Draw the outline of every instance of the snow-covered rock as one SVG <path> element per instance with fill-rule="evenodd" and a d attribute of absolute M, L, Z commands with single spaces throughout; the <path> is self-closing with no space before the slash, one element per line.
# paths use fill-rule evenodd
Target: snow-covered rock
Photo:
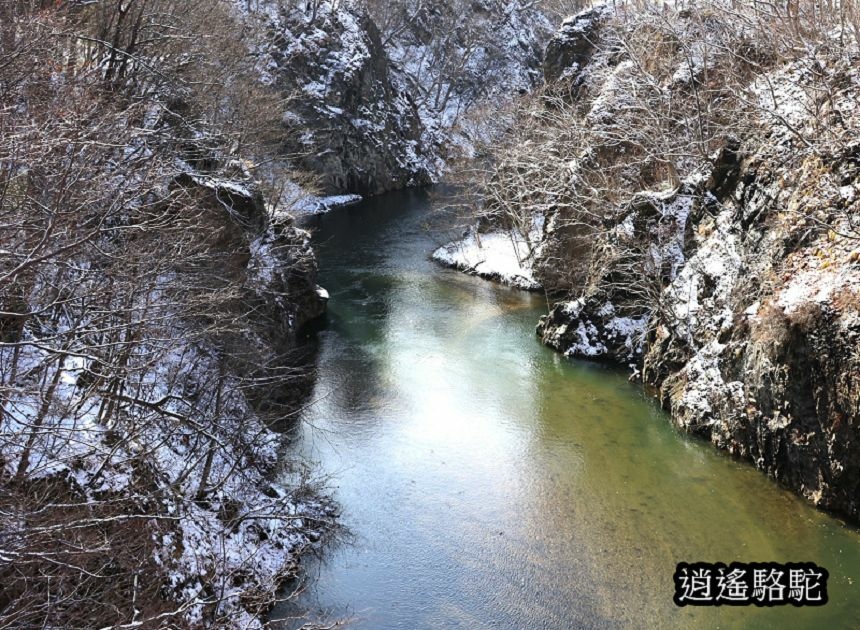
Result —
<path fill-rule="evenodd" d="M 611 301 L 603 301 L 595 296 L 556 303 L 549 315 L 541 319 L 538 329 L 544 343 L 560 351 L 566 356 L 575 358 L 604 359 L 615 361 L 626 361 L 635 364 L 641 354 L 650 315 L 646 313 L 638 315 L 621 315 Z"/>
<path fill-rule="evenodd" d="M 655 391 L 679 428 L 694 433 L 747 460 L 817 504 L 860 520 L 860 442 L 857 429 L 860 410 L 860 255 L 856 218 L 860 212 L 860 143 L 860 69 L 855 42 L 824 32 L 818 45 L 792 51 L 789 62 L 757 65 L 740 97 L 743 135 L 725 134 L 707 158 L 677 155 L 663 175 L 664 189 L 640 190 L 652 172 L 640 170 L 648 155 L 672 154 L 675 136 L 696 128 L 683 111 L 705 80 L 713 90 L 733 63 L 725 58 L 726 42 L 749 42 L 742 20 L 719 13 L 700 14 L 695 9 L 663 14 L 651 10 L 581 15 L 565 23 L 555 41 L 548 78 L 571 103 L 571 127 L 584 118 L 583 133 L 604 145 L 586 147 L 574 155 L 551 155 L 581 198 L 571 207 L 583 215 L 549 216 L 550 224 L 574 223 L 589 211 L 601 215 L 585 247 L 580 233 L 549 230 L 544 248 L 556 277 L 572 276 L 570 295 L 556 303 L 537 327 L 544 342 L 571 357 L 604 358 L 633 365 L 636 375 Z M 645 69 L 619 44 L 668 25 L 675 45 L 661 57 L 644 55 L 654 67 Z M 665 136 L 649 110 L 667 106 L 660 114 L 678 125 Z M 587 197 L 590 190 L 613 201 Z M 649 100 L 640 99 L 640 89 L 654 96 Z M 591 181 L 582 176 L 591 167 Z"/>
<path fill-rule="evenodd" d="M 543 70 L 546 83 L 554 83 L 564 80 L 574 82 L 582 70 L 589 62 L 598 42 L 600 25 L 611 15 L 611 8 L 605 4 L 581 12 L 564 20 L 560 28 L 547 46 L 544 57 Z"/>
<path fill-rule="evenodd" d="M 323 190 L 326 195 L 357 194 L 374 194 L 397 188 L 430 183 L 436 179 L 442 165 L 438 147 L 423 125 L 411 93 L 409 79 L 392 66 L 378 30 L 367 12 L 356 4 L 324 1 L 283 7 L 269 2 L 262 2 L 256 16 L 262 20 L 269 35 L 261 38 L 258 52 L 262 66 L 274 85 L 290 96 L 283 119 L 290 145 L 286 152 L 308 171 L 320 177 Z"/>
<path fill-rule="evenodd" d="M 433 260 L 450 267 L 485 278 L 495 280 L 522 289 L 536 291 L 541 289 L 541 285 L 535 278 L 532 266 L 535 248 L 535 244 L 539 242 L 541 232 L 539 224 L 530 233 L 529 238 L 524 237 L 517 229 L 479 233 L 475 229 L 465 238 L 448 244 L 437 249 L 432 255 Z"/>
<path fill-rule="evenodd" d="M 490 0 L 462 3 L 448 0 L 411 7 L 406 3 L 369 10 L 356 2 L 279 3 L 269 0 L 250 3 L 236 1 L 236 11 L 256 33 L 251 47 L 262 82 L 279 88 L 288 96 L 282 120 L 285 131 L 285 159 L 318 178 L 322 195 L 369 194 L 437 181 L 450 159 L 475 155 L 476 147 L 500 134 L 506 119 L 499 112 L 517 96 L 540 84 L 542 47 L 553 31 L 551 23 L 534 2 Z M 315 195 L 299 195 L 294 213 L 322 212 L 332 205 Z M 384 26 L 400 11 L 401 27 L 381 33 L 374 18 Z"/>

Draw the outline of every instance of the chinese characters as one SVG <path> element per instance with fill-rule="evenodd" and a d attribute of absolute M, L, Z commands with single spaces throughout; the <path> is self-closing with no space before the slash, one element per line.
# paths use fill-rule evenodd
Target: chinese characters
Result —
<path fill-rule="evenodd" d="M 727 566 L 723 563 L 683 563 L 678 563 L 674 577 L 675 589 L 674 602 L 679 606 L 718 606 L 722 605 L 745 606 L 751 605 L 766 606 L 792 605 L 797 606 L 822 606 L 828 602 L 827 589 L 828 571 L 812 563 L 733 563 Z"/>

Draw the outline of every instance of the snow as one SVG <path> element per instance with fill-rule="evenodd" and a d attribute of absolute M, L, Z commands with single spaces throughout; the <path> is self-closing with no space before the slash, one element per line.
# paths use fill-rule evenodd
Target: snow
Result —
<path fill-rule="evenodd" d="M 373 60 L 371 42 L 360 17 L 362 9 L 355 4 L 324 0 L 313 5 L 302 3 L 287 5 L 270 0 L 249 3 L 234 1 L 235 14 L 248 22 L 252 36 L 249 45 L 262 83 L 274 84 L 285 79 L 284 67 L 292 68 L 287 79 L 296 81 L 298 112 L 284 112 L 284 123 L 296 129 L 297 140 L 309 153 L 319 152 L 326 146 L 325 129 L 333 125 L 352 130 L 360 142 L 372 147 L 384 133 L 388 144 L 384 150 L 413 184 L 438 181 L 450 157 L 476 155 L 478 146 L 504 133 L 509 116 L 501 112 L 520 92 L 530 91 L 541 82 L 540 55 L 555 26 L 532 2 L 495 0 L 470 7 L 466 27 L 481 33 L 478 45 L 460 45 L 456 36 L 447 43 L 460 49 L 440 54 L 437 44 L 428 44 L 421 34 L 445 13 L 431 10 L 410 28 L 382 36 L 390 63 L 390 88 L 381 97 L 378 90 L 357 105 L 343 103 L 338 86 L 359 82 Z M 281 204 L 286 211 L 302 214 L 316 214 L 359 200 L 323 197 L 304 191 L 300 195 L 290 194 L 295 204 Z M 453 85 L 444 83 L 444 72 L 454 57 L 463 65 Z M 418 139 L 407 137 L 413 127 L 416 107 L 421 129 Z M 316 119 L 332 121 L 321 128 L 313 126 Z M 436 94 L 449 94 L 437 103 Z M 439 77 L 443 79 L 441 90 L 436 90 Z M 489 106 L 494 115 L 483 115 Z M 400 133 L 390 133 L 391 129 L 401 127 Z M 472 42 L 473 32 L 464 38 Z"/>
<path fill-rule="evenodd" d="M 202 617 L 208 593 L 223 593 L 222 613 L 230 613 L 240 628 L 260 628 L 262 623 L 243 607 L 242 596 L 248 589 L 274 595 L 283 572 L 292 570 L 299 551 L 319 536 L 309 524 L 328 515 L 328 508 L 319 502 L 295 500 L 292 489 L 273 483 L 267 476 L 277 462 L 281 436 L 269 430 L 254 412 L 236 380 L 228 377 L 222 388 L 221 412 L 216 414 L 217 352 L 185 330 L 162 331 L 159 340 L 143 343 L 129 356 L 126 391 L 145 404 L 126 402 L 108 425 L 101 416 L 104 401 L 98 389 L 83 385 L 80 378 L 96 368 L 85 347 L 50 351 L 51 345 L 71 326 L 63 320 L 54 329 L 42 328 L 37 338 L 27 329 L 18 360 L 18 382 L 25 384 L 35 377 L 58 381 L 50 407 L 45 410 L 36 394 L 25 387 L 10 389 L 0 420 L 0 475 L 15 475 L 25 447 L 31 448 L 27 479 L 65 478 L 81 502 L 95 504 L 118 497 L 158 501 L 160 514 L 172 516 L 152 531 L 155 563 L 163 569 L 167 596 L 188 606 L 184 622 L 191 624 Z M 204 435 L 213 453 L 206 504 L 192 500 L 203 483 L 198 442 Z M 270 255 L 264 239 L 252 243 L 253 257 L 263 259 Z M 228 526 L 220 515 L 228 505 L 244 518 Z M 0 365 L 7 365 L 14 349 L 0 346 Z M 153 310 L 159 303 L 158 291 L 142 297 Z M 30 430 L 42 412 L 40 432 Z M 131 437 L 117 444 L 115 431 Z M 163 414 L 146 405 L 162 406 Z"/>
<path fill-rule="evenodd" d="M 860 292 L 860 275 L 848 265 L 835 270 L 827 269 L 812 269 L 801 272 L 793 276 L 787 285 L 778 294 L 776 302 L 786 315 L 791 315 L 797 312 L 803 305 L 811 303 L 821 306 L 828 305 L 834 295 L 841 291 L 849 288 Z"/>
<path fill-rule="evenodd" d="M 598 307 L 586 312 L 587 301 L 582 297 L 557 304 L 556 308 L 570 318 L 570 322 L 555 328 L 548 329 L 547 341 L 553 346 L 560 349 L 568 357 L 594 358 L 617 354 L 615 358 L 632 359 L 641 353 L 645 334 L 650 318 L 650 312 L 637 317 L 617 315 L 616 306 L 609 300 Z M 574 338 L 570 339 L 567 335 L 573 325 Z"/>
<path fill-rule="evenodd" d="M 577 317 L 581 311 L 585 304 L 585 300 L 581 298 L 576 299 L 568 301 L 563 304 L 562 309 L 565 314 L 573 317 Z M 614 313 L 614 307 L 613 310 Z"/>
<path fill-rule="evenodd" d="M 726 346 L 714 340 L 697 352 L 684 368 L 685 386 L 679 400 L 673 406 L 673 412 L 689 427 L 716 424 L 719 420 L 718 408 L 722 405 L 736 409 L 742 408 L 745 399 L 743 383 L 736 381 L 726 383 L 720 368 L 720 358 Z"/>
<path fill-rule="evenodd" d="M 714 33 L 706 29 L 704 33 L 695 30 L 682 33 L 681 37 L 687 41 L 682 42 L 682 49 L 678 66 L 675 72 L 669 81 L 669 87 L 675 89 L 683 85 L 688 85 L 700 80 L 704 72 L 716 68 L 723 44 Z M 693 41 L 688 41 L 691 36 Z"/>
<path fill-rule="evenodd" d="M 636 104 L 634 88 L 637 78 L 637 68 L 634 62 L 628 59 L 620 62 L 613 68 L 600 86 L 600 93 L 593 101 L 586 117 L 588 123 L 594 125 L 612 125 L 615 121 L 617 111 L 622 111 L 626 108 L 635 108 Z M 594 72 L 599 68 L 590 68 Z"/>
<path fill-rule="evenodd" d="M 573 356 L 594 357 L 604 355 L 608 352 L 605 345 L 595 340 L 599 334 L 597 328 L 590 322 L 579 321 L 577 324 L 576 333 L 578 340 L 569 346 L 565 353 L 566 356 Z"/>
<path fill-rule="evenodd" d="M 354 194 L 346 194 L 344 195 L 321 196 L 309 195 L 303 196 L 294 202 L 290 208 L 293 213 L 301 215 L 318 214 L 323 214 L 335 209 L 360 203 L 363 199 L 362 195 Z"/>
<path fill-rule="evenodd" d="M 262 235 L 250 243 L 251 259 L 248 266 L 250 276 L 255 280 L 251 281 L 254 285 L 269 286 L 275 279 L 275 270 L 277 266 L 277 260 L 273 251 L 273 246 L 270 235 Z"/>
<path fill-rule="evenodd" d="M 464 239 L 450 243 L 437 249 L 431 257 L 444 265 L 487 278 L 495 279 L 515 287 L 527 290 L 538 290 L 542 287 L 535 278 L 532 266 L 535 245 L 540 239 L 543 222 L 542 218 L 535 221 L 528 239 L 515 229 L 480 234 L 473 232 Z"/>
<path fill-rule="evenodd" d="M 595 25 L 613 14 L 613 8 L 606 4 L 592 8 L 586 9 L 575 15 L 569 16 L 563 20 L 558 35 L 560 38 L 575 39 L 582 34 L 589 32 L 593 29 Z"/>
<path fill-rule="evenodd" d="M 756 318 L 761 307 L 761 303 L 759 299 L 752 304 L 744 310 L 744 314 L 749 318 L 754 319 Z"/>
<path fill-rule="evenodd" d="M 731 208 L 724 208 L 717 216 L 713 233 L 708 236 L 681 270 L 665 292 L 666 303 L 673 314 L 673 325 L 681 337 L 689 341 L 696 337 L 702 337 L 703 331 L 716 332 L 732 321 L 730 296 L 741 268 L 738 237 L 733 221 L 734 214 Z M 704 294 L 706 285 L 711 285 L 712 289 L 709 295 Z"/>
<path fill-rule="evenodd" d="M 241 197 L 248 198 L 253 198 L 253 193 L 244 185 L 238 182 L 231 180 L 194 173 L 189 171 L 188 173 L 192 180 L 197 184 L 210 189 L 218 193 L 222 191 Z"/>
<path fill-rule="evenodd" d="M 609 339 L 623 339 L 630 356 L 641 353 L 642 345 L 650 315 L 646 315 L 638 318 L 628 317 L 616 317 L 611 319 L 605 326 L 606 334 Z"/>
<path fill-rule="evenodd" d="M 771 129 L 778 146 L 787 154 L 803 137 L 802 144 L 815 142 L 820 121 L 819 102 L 822 81 L 839 85 L 844 79 L 838 66 L 823 63 L 819 58 L 808 56 L 791 63 L 780 70 L 757 76 L 750 87 L 753 99 Z M 846 120 L 857 112 L 860 105 L 860 80 L 854 71 L 843 89 L 834 90 L 830 107 Z"/>
<path fill-rule="evenodd" d="M 659 273 L 663 268 L 665 262 L 669 263 L 669 279 L 674 279 L 685 262 L 684 250 L 685 234 L 688 218 L 693 206 L 694 196 L 687 194 L 679 194 L 675 191 L 668 191 L 664 193 L 642 192 L 640 196 L 650 199 L 653 204 L 661 208 L 661 219 L 651 236 L 652 241 L 649 248 L 649 259 L 645 268 L 652 273 Z M 633 216 L 628 216 L 618 229 L 620 234 L 632 235 L 632 226 Z M 628 227 L 626 221 L 632 221 Z"/>
<path fill-rule="evenodd" d="M 610 351 L 605 343 L 610 342 L 617 344 L 620 340 L 627 353 L 626 358 L 632 358 L 636 355 L 641 353 L 642 343 L 649 318 L 649 314 L 638 318 L 628 317 L 614 317 L 607 320 L 599 328 L 590 320 L 578 320 L 576 332 L 579 339 L 568 347 L 564 352 L 565 356 L 596 357 L 607 355 Z M 609 302 L 600 310 L 606 311 L 606 306 L 611 307 Z"/>

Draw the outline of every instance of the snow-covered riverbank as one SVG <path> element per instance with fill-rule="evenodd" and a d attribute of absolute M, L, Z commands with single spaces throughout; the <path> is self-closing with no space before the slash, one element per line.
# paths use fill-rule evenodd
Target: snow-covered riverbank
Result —
<path fill-rule="evenodd" d="M 535 278 L 532 265 L 534 255 L 532 243 L 537 242 L 541 226 L 536 226 L 527 239 L 516 229 L 483 233 L 473 230 L 464 238 L 447 244 L 437 249 L 432 255 L 433 260 L 450 267 L 485 278 L 498 281 L 511 286 L 525 290 L 536 291 L 542 288 L 540 284 Z"/>

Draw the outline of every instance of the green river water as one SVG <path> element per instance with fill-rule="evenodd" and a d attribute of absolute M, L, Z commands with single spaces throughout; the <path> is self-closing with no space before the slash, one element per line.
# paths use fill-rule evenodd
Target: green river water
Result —
<path fill-rule="evenodd" d="M 835 518 L 820 513 L 754 470 L 673 429 L 667 416 L 619 370 L 565 359 L 541 345 L 532 330 L 546 308 L 545 299 L 440 268 L 429 261 L 430 251 L 446 237 L 427 191 L 386 195 L 318 218 L 313 225 L 320 258 L 321 282 L 331 293 L 329 324 L 319 335 L 318 381 L 293 447 L 325 473 L 350 535 L 347 541 L 329 548 L 318 562 L 309 563 L 310 582 L 295 604 L 276 609 L 275 617 L 307 612 L 312 619 L 352 618 L 357 629 L 490 628 L 555 629 L 601 627 L 670 628 L 860 628 L 860 534 Z M 678 561 L 812 561 L 830 570 L 830 603 L 822 608 L 678 608 L 672 603 L 674 567 Z"/>

